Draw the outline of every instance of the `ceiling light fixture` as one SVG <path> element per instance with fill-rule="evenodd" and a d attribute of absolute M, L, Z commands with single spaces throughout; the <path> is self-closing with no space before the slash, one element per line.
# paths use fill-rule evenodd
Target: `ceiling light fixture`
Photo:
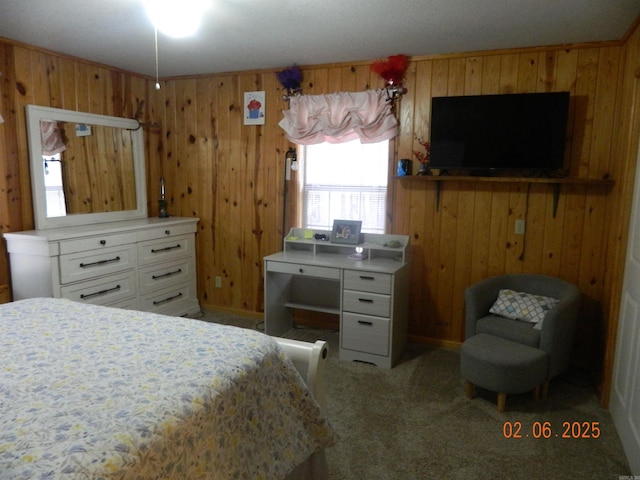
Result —
<path fill-rule="evenodd" d="M 155 89 L 160 91 L 158 60 L 158 30 L 174 38 L 179 38 L 193 35 L 199 28 L 203 14 L 209 7 L 212 1 L 208 0 L 143 0 L 147 13 L 151 20 L 154 26 L 155 54 Z"/>
<path fill-rule="evenodd" d="M 203 14 L 211 4 L 211 0 L 143 0 L 148 14 L 151 20 L 157 29 L 169 36 L 176 38 L 186 37 L 194 34 L 199 28 Z"/>

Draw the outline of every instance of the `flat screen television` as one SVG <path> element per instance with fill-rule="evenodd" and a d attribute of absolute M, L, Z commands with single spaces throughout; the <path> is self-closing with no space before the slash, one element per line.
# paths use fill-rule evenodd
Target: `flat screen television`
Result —
<path fill-rule="evenodd" d="M 569 97 L 569 92 L 540 93 L 439 97 L 432 98 L 430 142 L 431 150 L 429 166 L 434 169 L 453 170 L 470 170 L 472 174 L 493 174 L 497 170 L 516 170 L 536 175 L 562 171 L 564 164 Z"/>

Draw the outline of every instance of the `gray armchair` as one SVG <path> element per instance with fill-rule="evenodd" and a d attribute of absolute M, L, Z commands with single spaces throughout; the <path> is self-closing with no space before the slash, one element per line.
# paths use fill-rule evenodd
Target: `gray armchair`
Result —
<path fill-rule="evenodd" d="M 571 357 L 581 298 L 580 291 L 576 286 L 561 279 L 544 275 L 526 274 L 510 274 L 489 278 L 469 287 L 465 292 L 465 339 L 461 351 L 461 372 L 467 383 L 467 395 L 473 397 L 473 384 L 499 392 L 498 404 L 504 404 L 506 393 L 518 393 L 542 386 L 545 396 L 549 381 L 568 368 Z M 547 312 L 540 327 L 536 328 L 535 324 L 494 315 L 489 311 L 496 300 L 502 288 L 558 299 L 558 303 Z M 523 377 L 531 374 L 531 382 Z"/>

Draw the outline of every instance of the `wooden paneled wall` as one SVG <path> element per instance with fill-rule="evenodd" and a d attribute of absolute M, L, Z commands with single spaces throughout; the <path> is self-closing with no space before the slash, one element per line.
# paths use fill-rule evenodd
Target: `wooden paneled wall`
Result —
<path fill-rule="evenodd" d="M 83 60 L 66 57 L 27 46 L 0 39 L 0 113 L 6 121 L 0 125 L 0 232 L 27 230 L 34 227 L 31 196 L 25 106 L 29 104 L 132 118 L 140 102 L 150 103 L 147 97 L 154 85 L 147 79 Z M 153 157 L 153 162 L 148 162 L 147 172 L 152 171 L 151 165 L 157 166 L 159 162 L 155 150 L 160 134 L 153 131 L 146 136 L 147 158 Z M 0 285 L 10 284 L 6 244 L 0 241 Z M 149 121 L 147 108 L 140 120 Z"/>
<path fill-rule="evenodd" d="M 632 113 L 622 101 L 628 49 L 624 44 L 600 44 L 567 48 L 530 49 L 430 57 L 413 57 L 404 83 L 408 90 L 397 109 L 401 132 L 394 145 L 393 167 L 398 158 L 410 158 L 417 145 L 415 136 L 428 137 L 430 104 L 432 96 L 569 90 L 572 94 L 568 159 L 571 175 L 588 179 L 613 178 L 614 186 L 562 185 L 557 214 L 553 217 L 553 190 L 545 184 L 490 182 L 446 182 L 436 209 L 435 182 L 390 179 L 391 208 L 388 213 L 390 232 L 410 235 L 413 255 L 409 333 L 411 340 L 455 347 L 463 338 L 463 291 L 467 286 L 487 276 L 508 272 L 538 272 L 558 276 L 577 284 L 585 295 L 576 360 L 598 372 L 602 367 L 602 352 L 611 332 L 610 308 L 614 308 L 616 280 L 607 277 L 623 255 L 626 239 L 616 226 L 630 201 L 626 177 L 634 159 L 613 147 L 628 133 L 618 131 L 616 125 Z M 144 100 L 143 120 L 160 123 L 160 129 L 146 128 L 149 214 L 156 215 L 160 176 L 166 176 L 170 215 L 196 216 L 200 218 L 197 240 L 199 300 L 203 306 L 260 315 L 263 309 L 262 256 L 281 250 L 285 185 L 284 156 L 289 145 L 278 125 L 287 106 L 273 70 L 210 75 L 164 80 L 159 91 L 154 91 L 153 80 L 8 42 L 0 42 L 1 112 L 7 122 L 0 126 L 0 227 L 4 232 L 33 228 L 23 105 L 29 103 L 130 117 Z M 304 94 L 358 91 L 382 86 L 366 62 L 351 64 L 304 66 Z M 266 125 L 243 126 L 243 93 L 262 90 L 266 92 Z M 0 251 L 0 285 L 8 281 L 7 257 Z M 526 235 L 514 235 L 515 219 L 526 219 Z M 216 288 L 216 276 L 220 277 L 222 288 Z"/>
<path fill-rule="evenodd" d="M 14 65 L 13 56 L 13 47 L 0 41 L 0 114 L 4 122 L 0 124 L 0 234 L 6 232 L 20 230 L 23 225 L 21 211 L 21 205 L 19 164 L 17 148 L 17 138 L 13 100 L 14 82 L 10 81 L 12 77 L 8 72 L 13 72 Z M 3 240 L 0 244 L 0 291 L 2 291 L 2 301 L 8 300 L 10 278 L 9 271 L 9 266 L 5 243 Z"/>
<path fill-rule="evenodd" d="M 436 209 L 436 186 L 433 182 L 401 181 L 395 193 L 393 228 L 412 237 L 414 258 L 412 273 L 411 336 L 421 338 L 437 339 L 446 344 L 460 342 L 464 335 L 462 297 L 466 287 L 486 277 L 503 273 L 542 273 L 560 277 L 578 285 L 585 296 L 585 305 L 582 310 L 577 356 L 579 363 L 588 364 L 598 339 L 592 336 L 604 320 L 598 306 L 603 294 L 607 238 L 606 221 L 608 187 L 562 185 L 556 216 L 553 215 L 553 190 L 549 185 L 534 183 L 471 182 L 447 183 L 442 186 L 439 209 Z M 501 93 L 568 91 L 572 94 L 567 161 L 571 175 L 584 178 L 615 178 L 615 167 L 611 152 L 620 55 L 619 47 L 602 47 L 494 53 L 478 56 L 444 58 L 416 62 L 408 77 L 409 94 L 403 98 L 401 111 L 402 133 L 398 143 L 398 157 L 410 157 L 415 144 L 414 135 L 428 137 L 429 119 L 429 97 L 438 96 Z M 514 234 L 516 218 L 526 220 L 526 235 Z"/>
<path fill-rule="evenodd" d="M 598 363 L 602 370 L 601 380 L 599 385 L 603 407 L 608 405 L 612 371 L 615 355 L 622 286 L 629 231 L 629 220 L 631 213 L 631 200 L 633 195 L 638 159 L 640 132 L 640 17 L 623 42 L 622 54 L 624 66 L 620 74 L 615 123 L 614 144 L 612 148 L 612 156 L 616 165 L 616 187 L 609 196 L 607 219 L 608 238 L 606 260 L 605 288 L 601 301 L 605 319 L 602 330 L 597 332 L 603 340 L 604 360 Z"/>

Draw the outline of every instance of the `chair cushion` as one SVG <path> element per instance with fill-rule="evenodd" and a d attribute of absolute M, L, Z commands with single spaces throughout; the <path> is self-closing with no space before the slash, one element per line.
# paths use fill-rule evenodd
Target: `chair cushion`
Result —
<path fill-rule="evenodd" d="M 479 319 L 476 323 L 475 334 L 483 333 L 509 340 L 535 348 L 538 348 L 540 341 L 540 331 L 534 328 L 534 324 L 518 320 L 514 320 L 497 315 L 490 315 Z"/>
<path fill-rule="evenodd" d="M 557 299 L 540 295 L 531 294 L 508 289 L 500 289 L 498 298 L 490 309 L 490 312 L 499 315 L 512 319 L 525 321 L 537 324 L 542 322 L 547 312 L 553 308 L 558 303 Z"/>

